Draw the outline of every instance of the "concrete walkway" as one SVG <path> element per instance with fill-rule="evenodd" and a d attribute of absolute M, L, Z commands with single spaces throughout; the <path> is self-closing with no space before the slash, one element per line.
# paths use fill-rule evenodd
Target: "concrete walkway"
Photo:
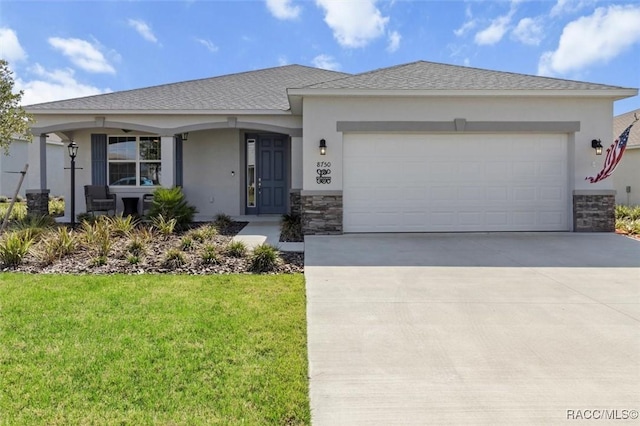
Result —
<path fill-rule="evenodd" d="M 304 252 L 304 243 L 279 242 L 281 214 L 272 216 L 239 216 L 234 218 L 234 220 L 241 221 L 245 221 L 249 222 L 233 239 L 233 241 L 241 241 L 245 243 L 248 249 L 252 249 L 257 246 L 264 243 L 277 247 L 280 251 L 289 252 Z"/>
<path fill-rule="evenodd" d="M 607 416 L 634 416 L 640 408 L 640 242 L 612 234 L 526 233 L 518 234 L 452 234 L 354 235 L 306 238 L 305 269 L 308 306 L 308 339 L 311 406 L 313 425 L 368 425 L 447 424 L 522 425 L 563 424 L 592 410 L 608 410 Z"/>

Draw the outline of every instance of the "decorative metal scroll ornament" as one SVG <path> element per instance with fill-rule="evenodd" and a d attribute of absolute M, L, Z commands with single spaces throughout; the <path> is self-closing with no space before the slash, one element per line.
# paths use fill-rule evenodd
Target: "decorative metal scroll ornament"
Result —
<path fill-rule="evenodd" d="M 317 171 L 318 176 L 316 178 L 316 182 L 319 184 L 330 184 L 331 182 L 331 176 L 327 176 L 331 174 L 331 169 L 320 169 L 321 168 L 317 169 Z"/>

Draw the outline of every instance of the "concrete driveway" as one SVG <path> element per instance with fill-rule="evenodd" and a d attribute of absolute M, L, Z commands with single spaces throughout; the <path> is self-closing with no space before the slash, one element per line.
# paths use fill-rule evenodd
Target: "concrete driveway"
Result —
<path fill-rule="evenodd" d="M 608 423 L 597 417 L 611 418 L 615 424 L 636 424 L 640 401 L 640 241 L 612 234 L 538 233 L 488 234 L 397 234 L 306 237 L 305 244 L 305 272 L 308 302 L 308 339 L 312 417 L 314 425 L 473 424 L 572 424 L 580 417 L 599 424 Z"/>

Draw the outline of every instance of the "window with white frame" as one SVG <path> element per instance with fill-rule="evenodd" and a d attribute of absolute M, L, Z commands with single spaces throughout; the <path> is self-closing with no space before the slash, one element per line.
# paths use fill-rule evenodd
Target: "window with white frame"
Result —
<path fill-rule="evenodd" d="M 108 158 L 108 180 L 110 186 L 146 186 L 161 185 L 161 144 L 160 137 L 154 136 L 130 136 L 109 136 L 107 152 Z"/>

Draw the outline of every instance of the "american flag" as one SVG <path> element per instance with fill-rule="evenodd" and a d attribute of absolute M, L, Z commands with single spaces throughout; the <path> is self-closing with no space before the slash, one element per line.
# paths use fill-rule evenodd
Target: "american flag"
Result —
<path fill-rule="evenodd" d="M 589 181 L 591 184 L 605 179 L 611 175 L 619 163 L 626 148 L 629 135 L 631 129 L 637 120 L 637 119 L 627 127 L 616 141 L 607 150 L 603 169 L 594 177 L 588 177 L 584 179 Z"/>

